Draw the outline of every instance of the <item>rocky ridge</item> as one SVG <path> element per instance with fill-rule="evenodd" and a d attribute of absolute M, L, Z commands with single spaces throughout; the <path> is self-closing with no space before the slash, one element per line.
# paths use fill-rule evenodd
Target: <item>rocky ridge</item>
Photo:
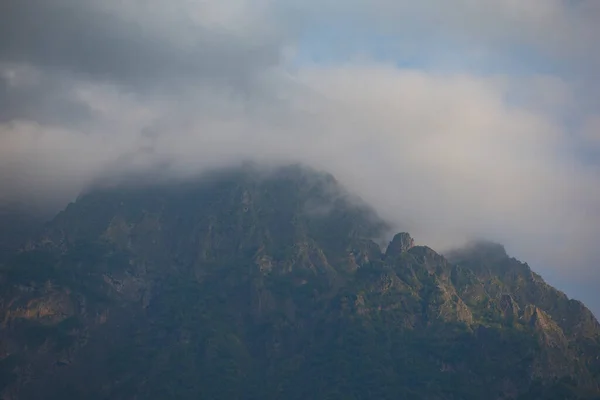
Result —
<path fill-rule="evenodd" d="M 483 242 L 444 256 L 427 247 L 417 245 L 408 233 L 396 233 L 384 252 L 377 243 L 389 228 L 375 213 L 346 194 L 332 177 L 292 166 L 264 176 L 250 171 L 228 171 L 191 183 L 93 191 L 67 207 L 48 224 L 42 234 L 31 239 L 21 251 L 6 258 L 0 273 L 0 388 L 3 399 L 70 398 L 129 398 L 298 399 L 312 398 L 503 399 L 600 399 L 600 326 L 588 309 L 545 283 L 528 265 L 508 256 L 501 246 Z"/>

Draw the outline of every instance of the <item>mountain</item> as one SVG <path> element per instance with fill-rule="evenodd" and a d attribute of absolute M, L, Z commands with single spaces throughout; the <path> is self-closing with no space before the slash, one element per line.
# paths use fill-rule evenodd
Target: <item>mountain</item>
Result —
<path fill-rule="evenodd" d="M 0 262 L 7 256 L 17 250 L 33 235 L 40 229 L 43 224 L 44 219 L 43 215 L 23 209 L 23 207 L 8 205 L 2 206 L 0 203 Z"/>
<path fill-rule="evenodd" d="M 600 399 L 600 325 L 586 307 L 546 284 L 529 266 L 508 256 L 501 245 L 479 242 L 444 256 L 414 242 L 408 233 L 395 234 L 391 242 L 381 246 L 390 229 L 371 209 L 344 191 L 333 177 L 297 166 L 271 171 L 250 168 L 225 170 L 183 183 L 109 186 L 91 191 L 70 204 L 18 251 L 4 257 L 0 273 L 0 390 L 4 399 L 467 399 Z"/>

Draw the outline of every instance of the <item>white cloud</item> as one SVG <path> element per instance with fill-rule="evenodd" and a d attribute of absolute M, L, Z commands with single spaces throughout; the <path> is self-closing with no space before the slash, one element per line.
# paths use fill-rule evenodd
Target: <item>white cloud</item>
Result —
<path fill-rule="evenodd" d="M 299 161 L 327 169 L 376 207 L 386 217 L 409 229 L 423 242 L 442 248 L 482 235 L 501 240 L 525 256 L 544 253 L 561 260 L 565 248 L 580 249 L 579 244 L 600 233 L 600 224 L 596 204 L 600 204 L 600 177 L 578 163 L 568 149 L 569 133 L 543 108 L 516 108 L 506 101 L 513 85 L 507 77 L 483 77 L 464 75 L 438 75 L 412 70 L 402 70 L 386 65 L 369 64 L 331 67 L 307 67 L 294 76 L 294 82 L 282 81 L 275 93 L 288 98 L 279 108 L 269 101 L 251 104 L 219 92 L 193 93 L 183 98 L 139 98 L 121 93 L 116 87 L 87 84 L 77 89 L 78 98 L 97 114 L 96 128 L 85 133 L 59 130 L 23 123 L 3 128 L 2 162 L 27 163 L 27 174 L 36 182 L 47 180 L 77 187 L 94 175 L 118 165 L 117 173 L 167 160 L 175 173 L 192 172 L 246 158 L 282 162 Z M 554 80 L 533 79 L 533 88 L 554 94 L 551 104 L 564 102 Z M 562 249 L 548 245 L 557 241 L 563 243 Z"/>

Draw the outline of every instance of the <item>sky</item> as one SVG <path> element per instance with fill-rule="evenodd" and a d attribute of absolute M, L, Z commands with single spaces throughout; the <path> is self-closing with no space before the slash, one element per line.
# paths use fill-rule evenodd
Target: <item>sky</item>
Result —
<path fill-rule="evenodd" d="M 523 260 L 553 284 L 600 314 L 600 127 L 600 5 L 597 0 L 343 0 L 132 0 L 125 2 L 113 0 L 4 0 L 0 5 L 0 204 L 24 203 L 34 208 L 60 209 L 98 178 L 113 178 L 156 169 L 179 178 L 245 160 L 275 164 L 302 163 L 328 171 L 401 230 L 409 231 L 418 243 L 443 251 L 479 237 L 503 243 L 511 255 Z"/>

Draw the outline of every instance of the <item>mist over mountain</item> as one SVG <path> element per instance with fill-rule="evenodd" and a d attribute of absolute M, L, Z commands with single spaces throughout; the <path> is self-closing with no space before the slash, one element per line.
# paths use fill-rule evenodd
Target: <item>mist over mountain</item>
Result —
<path fill-rule="evenodd" d="M 297 166 L 274 168 L 243 167 L 220 170 L 185 181 L 95 186 L 69 205 L 15 251 L 5 250 L 0 272 L 0 390 L 4 399 L 108 398 L 315 399 L 343 398 L 354 399 L 600 399 L 600 326 L 590 310 L 549 285 L 525 263 L 510 257 L 502 245 L 481 241 L 443 256 L 407 233 L 392 233 L 390 224 L 328 174 Z"/>

